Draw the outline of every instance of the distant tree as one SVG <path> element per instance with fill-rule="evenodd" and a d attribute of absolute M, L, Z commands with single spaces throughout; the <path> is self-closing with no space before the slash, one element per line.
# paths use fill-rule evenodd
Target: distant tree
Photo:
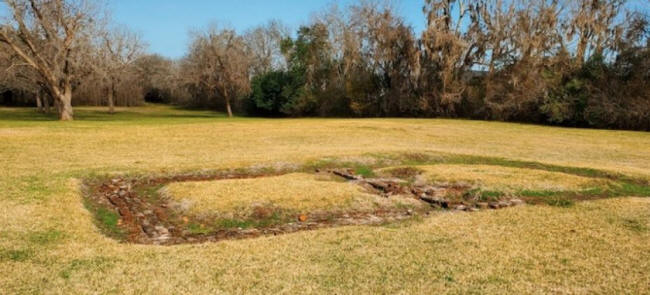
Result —
<path fill-rule="evenodd" d="M 142 81 L 144 96 L 146 101 L 162 103 L 168 103 L 172 102 L 173 96 L 173 92 L 180 90 L 181 87 L 179 81 L 180 79 L 175 61 L 156 54 L 145 54 L 135 60 L 134 65 L 138 81 Z"/>
<path fill-rule="evenodd" d="M 505 27 L 498 31 L 508 31 L 508 33 L 488 34 L 488 49 L 499 44 L 499 51 L 494 57 L 490 57 L 490 63 L 493 68 L 489 70 L 485 79 L 484 101 L 491 118 L 502 120 L 527 120 L 536 121 L 539 117 L 539 106 L 553 84 L 554 76 L 564 69 L 557 63 L 561 61 L 563 49 L 561 42 L 562 37 L 559 32 L 562 25 L 560 17 L 561 7 L 554 1 L 514 1 L 502 15 L 505 19 L 500 24 Z M 496 23 L 500 18 L 492 18 L 491 22 Z M 494 69 L 494 65 L 498 65 L 498 69 Z"/>
<path fill-rule="evenodd" d="M 585 0 L 581 1 L 569 1 L 571 12 L 571 16 L 567 28 L 567 36 L 571 39 L 577 39 L 577 45 L 575 51 L 575 59 L 579 67 L 584 61 L 588 59 L 593 55 L 604 55 L 606 50 L 612 47 L 616 41 L 620 36 L 621 28 L 621 24 L 617 23 L 617 19 L 626 0 Z"/>
<path fill-rule="evenodd" d="M 232 118 L 232 103 L 238 96 L 247 94 L 250 87 L 250 66 L 251 56 L 244 39 L 231 29 L 221 29 L 215 26 L 211 26 L 206 31 L 197 33 L 193 36 L 190 46 L 190 51 L 184 62 L 184 70 L 183 74 L 193 86 L 206 88 L 212 96 L 222 98 L 225 103 L 228 116 Z"/>
<path fill-rule="evenodd" d="M 84 43 L 92 29 L 95 16 L 96 8 L 90 0 L 52 0 L 48 1 L 30 0 L 5 0 L 11 15 L 9 23 L 3 24 L 0 30 L 0 43 L 5 43 L 20 59 L 33 68 L 41 77 L 58 106 L 60 120 L 73 120 L 72 97 L 72 86 L 75 75 L 75 68 L 81 61 Z"/>
<path fill-rule="evenodd" d="M 352 6 L 351 23 L 351 28 L 355 33 L 357 42 L 362 45 L 358 50 L 357 72 L 352 75 L 367 77 L 350 77 L 353 82 L 348 85 L 347 93 L 354 93 L 365 88 L 366 95 L 352 95 L 351 100 L 351 107 L 357 114 L 380 116 L 397 116 L 417 113 L 420 109 L 414 90 L 417 86 L 417 78 L 420 68 L 419 52 L 417 46 L 417 42 L 411 28 L 405 24 L 403 19 L 395 14 L 392 7 L 371 2 L 365 2 L 359 5 Z M 352 51 L 351 47 L 346 51 Z"/>
<path fill-rule="evenodd" d="M 250 99 L 252 104 L 248 111 L 256 115 L 271 116 L 281 116 L 292 115 L 288 107 L 294 96 L 295 90 L 294 84 L 292 80 L 292 76 L 286 71 L 271 71 L 266 73 L 257 75 L 252 79 Z"/>
<path fill-rule="evenodd" d="M 133 77 L 133 67 L 136 60 L 142 56 L 145 46 L 138 35 L 123 27 L 117 27 L 113 28 L 108 28 L 101 32 L 98 42 L 97 61 L 95 68 L 105 81 L 106 87 L 108 107 L 110 113 L 114 113 L 115 101 L 114 97 L 117 85 L 126 77 Z"/>
<path fill-rule="evenodd" d="M 329 41 L 329 34 L 327 26 L 321 23 L 316 23 L 310 26 L 304 26 L 300 28 L 296 39 L 286 39 L 283 43 L 283 51 L 286 57 L 288 66 L 288 72 L 293 82 L 300 86 L 292 93 L 291 98 L 285 105 L 284 112 L 294 116 L 307 115 L 314 115 L 318 114 L 317 108 L 321 103 L 320 98 L 324 97 L 330 85 L 333 64 L 331 43 Z"/>
<path fill-rule="evenodd" d="M 50 104 L 46 87 L 39 74 L 33 68 L 26 64 L 5 44 L 0 44 L 0 93 L 6 90 L 14 92 L 25 93 L 33 96 L 38 112 L 49 112 L 49 108 Z"/>
<path fill-rule="evenodd" d="M 424 10 L 427 20 L 427 26 L 422 36 L 422 68 L 423 80 L 421 81 L 428 104 L 438 112 L 451 115 L 455 112 L 455 106 L 460 103 L 467 86 L 463 80 L 474 64 L 476 56 L 481 53 L 481 49 L 476 42 L 476 35 L 478 28 L 478 23 L 470 19 L 479 2 L 475 6 L 473 1 L 457 0 L 426 0 Z"/>
<path fill-rule="evenodd" d="M 285 65 L 281 49 L 281 42 L 289 36 L 289 32 L 286 26 L 280 22 L 273 20 L 264 25 L 256 27 L 246 32 L 244 36 L 245 41 L 252 58 L 251 63 L 252 75 L 260 75 L 275 70 L 283 69 Z"/>

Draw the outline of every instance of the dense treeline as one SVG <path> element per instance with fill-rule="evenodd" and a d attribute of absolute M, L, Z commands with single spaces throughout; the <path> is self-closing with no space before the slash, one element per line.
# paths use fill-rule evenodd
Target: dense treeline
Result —
<path fill-rule="evenodd" d="M 529 122 L 600 128 L 650 129 L 650 46 L 647 15 L 627 8 L 623 0 L 555 1 L 501 1 L 497 0 L 463 1 L 427 0 L 424 7 L 427 28 L 419 37 L 390 6 L 367 2 L 340 10 L 334 7 L 315 16 L 309 25 L 302 26 L 292 38 L 278 23 L 271 23 L 238 37 L 232 30 L 211 28 L 202 38 L 238 42 L 239 46 L 223 45 L 219 48 L 233 48 L 229 54 L 214 53 L 216 64 L 197 57 L 199 53 L 218 52 L 197 46 L 203 39 L 195 38 L 189 54 L 181 63 L 207 65 L 203 69 L 215 74 L 211 81 L 231 88 L 232 97 L 228 97 L 205 82 L 188 84 L 194 93 L 184 97 L 196 105 L 222 107 L 223 101 L 234 101 L 239 111 L 263 116 L 341 116 L 454 117 Z M 205 81 L 206 77 L 181 67 L 180 75 L 195 81 Z M 238 69 L 241 80 L 236 85 L 229 76 Z M 226 62 L 218 62 L 220 55 Z"/>
<path fill-rule="evenodd" d="M 368 0 L 342 9 L 334 6 L 316 15 L 294 33 L 276 20 L 239 34 L 233 29 L 214 25 L 192 34 L 187 56 L 177 61 L 154 55 L 146 55 L 139 37 L 125 29 L 96 22 L 83 26 L 71 48 L 48 39 L 48 26 L 71 27 L 60 23 L 43 23 L 30 2 L 47 7 L 48 3 L 64 3 L 73 11 L 80 11 L 86 1 L 6 1 L 23 10 L 13 20 L 28 16 L 24 26 L 18 21 L 4 28 L 0 40 L 31 50 L 23 37 L 34 31 L 36 43 L 48 43 L 48 47 L 92 54 L 71 54 L 61 67 L 48 70 L 63 73 L 53 82 L 40 67 L 16 67 L 12 60 L 25 60 L 20 54 L 5 54 L 0 66 L 20 71 L 20 75 L 6 75 L 1 84 L 35 97 L 57 97 L 57 87 L 65 91 L 68 80 L 76 104 L 136 105 L 146 101 L 172 103 L 263 116 L 455 117 L 540 123 L 570 126 L 650 130 L 650 43 L 647 10 L 620 0 L 424 0 L 425 30 L 419 34 L 389 5 Z M 62 10 L 63 15 L 76 15 Z"/>

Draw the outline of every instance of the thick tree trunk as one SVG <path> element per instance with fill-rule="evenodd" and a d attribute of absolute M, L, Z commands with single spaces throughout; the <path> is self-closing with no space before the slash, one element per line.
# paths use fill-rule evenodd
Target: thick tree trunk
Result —
<path fill-rule="evenodd" d="M 72 93 L 72 89 L 70 83 L 65 83 L 63 91 L 57 90 L 59 91 L 54 91 L 56 96 L 55 98 L 59 115 L 59 119 L 62 121 L 73 121 L 73 111 L 71 103 Z"/>
<path fill-rule="evenodd" d="M 55 109 L 56 109 L 57 114 L 60 114 L 61 112 L 61 104 L 59 100 L 55 97 L 53 101 Z"/>
<path fill-rule="evenodd" d="M 44 112 L 43 103 L 40 90 L 37 90 L 35 93 L 35 95 L 37 107 L 38 112 Z"/>
<path fill-rule="evenodd" d="M 62 98 L 61 105 L 60 120 L 65 121 L 72 121 L 73 119 L 73 111 L 71 103 L 71 93 L 67 92 L 66 92 Z"/>
<path fill-rule="evenodd" d="M 114 115 L 115 111 L 114 92 L 115 92 L 114 87 L 114 83 L 112 80 L 108 88 L 108 101 L 109 113 Z"/>
<path fill-rule="evenodd" d="M 73 119 L 73 111 L 71 103 L 70 95 L 68 93 L 61 102 L 60 104 L 61 106 L 61 110 L 59 115 L 59 119 L 62 121 L 72 121 Z"/>

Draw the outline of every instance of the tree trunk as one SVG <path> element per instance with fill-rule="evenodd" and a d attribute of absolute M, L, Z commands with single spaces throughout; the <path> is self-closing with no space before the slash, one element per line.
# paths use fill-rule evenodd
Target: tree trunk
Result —
<path fill-rule="evenodd" d="M 42 100 L 44 108 L 44 112 L 46 113 L 50 113 L 50 99 L 47 95 L 43 95 L 42 98 Z"/>
<path fill-rule="evenodd" d="M 584 64 L 585 55 L 588 45 L 588 36 L 587 34 L 583 32 L 579 40 L 576 51 L 576 59 L 578 66 L 582 66 L 583 62 Z"/>
<path fill-rule="evenodd" d="M 40 89 L 35 92 L 35 95 L 37 107 L 38 112 L 39 112 L 43 113 L 44 111 L 43 104 L 42 100 L 41 93 Z"/>
<path fill-rule="evenodd" d="M 71 103 L 70 95 L 68 93 L 61 102 L 61 110 L 59 116 L 60 120 L 63 121 L 72 121 L 73 119 L 73 111 Z"/>
<path fill-rule="evenodd" d="M 59 100 L 56 97 L 53 99 L 53 103 L 56 110 L 57 114 L 60 114 L 61 112 L 61 104 Z"/>
<path fill-rule="evenodd" d="M 115 92 L 114 87 L 115 82 L 111 80 L 110 84 L 108 88 L 108 99 L 109 113 L 114 115 L 115 111 L 114 92 Z"/>
<path fill-rule="evenodd" d="M 59 91 L 55 91 L 57 105 L 59 113 L 59 119 L 62 121 L 73 121 L 73 111 L 71 103 L 72 93 L 72 89 L 70 83 L 66 83 L 64 86 L 63 92 Z"/>
<path fill-rule="evenodd" d="M 231 118 L 233 117 L 230 101 L 230 99 L 226 99 L 226 105 L 227 109 L 228 117 Z"/>
<path fill-rule="evenodd" d="M 230 100 L 229 93 L 227 89 L 223 89 L 222 92 L 224 99 L 225 99 L 228 116 L 230 118 L 232 118 L 233 117 L 231 105 Z"/>

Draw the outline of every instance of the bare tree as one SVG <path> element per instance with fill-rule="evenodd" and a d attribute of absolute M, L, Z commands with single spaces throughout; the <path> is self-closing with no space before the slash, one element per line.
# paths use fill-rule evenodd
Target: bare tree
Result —
<path fill-rule="evenodd" d="M 538 103 L 546 94 L 550 86 L 550 75 L 544 76 L 544 72 L 555 65 L 557 58 L 564 49 L 560 32 L 562 24 L 560 18 L 561 8 L 555 1 L 532 1 L 514 0 L 505 5 L 503 1 L 498 0 L 484 1 L 484 6 L 480 8 L 478 12 L 485 29 L 479 33 L 479 46 L 484 47 L 487 53 L 480 60 L 487 60 L 487 72 L 484 78 L 483 102 L 493 118 L 504 120 L 529 116 L 531 111 L 537 108 Z"/>
<path fill-rule="evenodd" d="M 279 69 L 284 67 L 284 60 L 282 55 L 281 46 L 282 41 L 289 36 L 288 28 L 279 21 L 274 20 L 246 32 L 244 38 L 253 59 L 251 62 L 253 75 L 263 74 L 275 69 Z"/>
<path fill-rule="evenodd" d="M 210 93 L 222 98 L 225 102 L 228 116 L 232 118 L 232 101 L 240 95 L 244 94 L 250 89 L 250 55 L 244 39 L 231 29 L 220 29 L 212 25 L 207 31 L 194 34 L 189 53 L 185 60 L 185 73 L 192 83 L 201 87 L 205 87 Z"/>
<path fill-rule="evenodd" d="M 7 44 L 2 44 L 0 54 L 0 91 L 5 90 L 17 91 L 21 93 L 27 93 L 34 96 L 35 101 L 38 112 L 49 112 L 49 100 L 46 94 L 45 85 L 37 72 L 33 68 L 21 61 L 19 57 L 9 48 L 5 48 Z"/>
<path fill-rule="evenodd" d="M 172 98 L 172 94 L 176 91 L 183 91 L 179 84 L 180 76 L 178 72 L 178 62 L 166 58 L 155 54 L 150 55 L 144 55 L 138 58 L 135 62 L 136 75 L 141 82 L 142 80 L 143 91 L 146 100 L 150 100 L 154 102 L 170 102 Z"/>
<path fill-rule="evenodd" d="M 435 101 L 435 108 L 446 108 L 447 112 L 453 112 L 455 104 L 459 103 L 466 88 L 463 78 L 467 71 L 471 69 L 478 50 L 479 54 L 481 49 L 476 42 L 476 35 L 478 28 L 478 22 L 468 20 L 476 7 L 465 0 L 426 0 L 426 5 L 424 9 L 427 19 L 427 27 L 422 36 L 424 70 L 423 74 L 425 75 L 424 88 L 428 89 Z"/>
<path fill-rule="evenodd" d="M 88 37 L 88 33 L 92 26 L 94 14 L 96 7 L 88 0 L 4 0 L 11 12 L 11 19 L 0 28 L 0 43 L 6 43 L 16 55 L 27 64 L 36 70 L 43 80 L 59 107 L 59 116 L 61 120 L 73 120 L 72 97 L 72 82 L 75 77 L 75 66 L 78 56 L 81 52 L 80 47 L 83 43 L 83 39 Z"/>
<path fill-rule="evenodd" d="M 578 65 L 581 65 L 592 54 L 603 54 L 605 50 L 614 45 L 614 43 L 621 31 L 621 25 L 616 23 L 616 18 L 621 14 L 619 13 L 627 0 L 583 0 L 581 1 L 568 1 L 572 10 L 567 33 L 569 39 L 577 39 L 577 44 L 575 50 L 575 57 Z"/>
<path fill-rule="evenodd" d="M 116 87 L 128 73 L 135 61 L 142 56 L 145 46 L 141 40 L 140 36 L 124 27 L 117 27 L 112 29 L 107 29 L 102 32 L 99 42 L 99 47 L 97 51 L 98 59 L 96 66 L 98 73 L 102 76 L 106 83 L 107 101 L 110 113 L 114 113 L 115 101 L 114 97 L 115 95 Z"/>
<path fill-rule="evenodd" d="M 477 41 L 484 50 L 480 56 L 478 62 L 482 66 L 488 68 L 488 76 L 494 74 L 496 70 L 502 69 L 506 64 L 514 49 L 511 45 L 512 36 L 514 32 L 515 20 L 518 2 L 516 1 L 510 1 L 506 4 L 503 0 L 483 0 L 476 4 L 475 16 L 474 21 L 481 23 L 478 40 Z"/>
<path fill-rule="evenodd" d="M 345 51 L 352 56 L 357 56 L 361 59 L 357 64 L 362 67 L 373 83 L 364 82 L 366 90 L 372 92 L 370 102 L 366 101 L 365 106 L 376 106 L 376 111 L 383 115 L 396 114 L 402 114 L 418 108 L 418 103 L 412 99 L 419 69 L 419 54 L 412 29 L 404 23 L 403 19 L 396 15 L 391 5 L 377 2 L 363 2 L 351 7 L 350 28 L 356 36 L 355 41 L 347 44 L 358 44 L 358 49 L 347 47 Z M 353 108 L 357 108 L 361 105 L 357 104 Z M 354 104 L 358 99 L 353 99 Z"/>

